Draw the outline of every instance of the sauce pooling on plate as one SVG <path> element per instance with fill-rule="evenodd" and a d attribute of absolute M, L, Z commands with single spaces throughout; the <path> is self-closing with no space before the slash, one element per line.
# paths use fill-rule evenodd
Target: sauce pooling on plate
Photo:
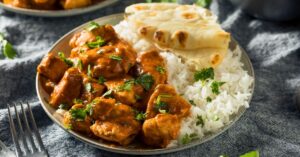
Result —
<path fill-rule="evenodd" d="M 171 141 L 176 139 L 179 133 L 181 120 L 189 115 L 189 111 L 191 106 L 185 99 L 178 95 L 172 86 L 167 84 L 168 73 L 164 59 L 160 55 L 158 51 L 152 50 L 142 53 L 138 56 L 130 44 L 119 38 L 111 25 L 100 26 L 96 23 L 92 23 L 89 27 L 74 35 L 69 45 L 72 49 L 68 58 L 63 52 L 59 52 L 57 57 L 52 52 L 43 59 L 38 67 L 38 71 L 43 88 L 50 96 L 49 103 L 53 108 L 65 110 L 63 121 L 65 127 L 96 138 L 96 137 L 125 146 L 137 139 L 148 145 L 156 147 L 166 147 Z"/>

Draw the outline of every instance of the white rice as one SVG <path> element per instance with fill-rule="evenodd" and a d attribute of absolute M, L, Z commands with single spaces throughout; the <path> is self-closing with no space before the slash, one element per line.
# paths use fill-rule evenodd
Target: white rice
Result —
<path fill-rule="evenodd" d="M 247 71 L 243 70 L 243 65 L 240 60 L 241 56 L 241 51 L 238 49 L 234 51 L 229 51 L 223 61 L 215 70 L 215 80 L 218 81 L 226 82 L 220 89 L 220 94 L 216 95 L 212 93 L 210 85 L 214 80 L 211 80 L 203 85 L 201 81 L 193 82 L 193 73 L 186 64 L 182 63 L 180 58 L 169 52 L 161 52 L 161 54 L 164 58 L 167 64 L 168 76 L 168 83 L 175 87 L 178 93 L 188 100 L 192 100 L 197 106 L 192 106 L 190 116 L 182 120 L 180 132 L 177 140 L 172 141 L 169 147 L 180 145 L 180 140 L 187 134 L 197 134 L 197 138 L 203 138 L 206 134 L 216 132 L 231 122 L 230 117 L 238 112 L 241 106 L 249 107 L 248 101 L 252 93 L 251 88 L 254 78 L 248 75 Z M 137 52 L 142 52 L 152 47 L 153 45 L 145 40 L 139 38 L 137 34 L 129 29 L 126 21 L 123 21 L 115 26 L 116 32 L 124 39 L 131 43 Z M 201 116 L 204 122 L 203 126 L 200 125 L 196 126 L 197 120 L 197 116 Z M 212 98 L 212 102 L 207 102 L 206 97 Z"/>

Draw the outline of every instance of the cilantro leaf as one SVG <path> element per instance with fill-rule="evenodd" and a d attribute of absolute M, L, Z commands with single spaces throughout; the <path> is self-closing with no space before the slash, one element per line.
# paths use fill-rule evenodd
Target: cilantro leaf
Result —
<path fill-rule="evenodd" d="M 85 86 L 85 90 L 88 92 L 92 92 L 92 87 L 91 83 L 86 83 Z"/>
<path fill-rule="evenodd" d="M 226 83 L 224 82 L 213 81 L 210 86 L 212 90 L 213 93 L 217 95 L 220 94 L 219 88 L 224 84 Z"/>
<path fill-rule="evenodd" d="M 207 97 L 206 100 L 207 102 L 211 102 L 212 100 L 212 98 L 211 97 Z"/>
<path fill-rule="evenodd" d="M 3 55 L 8 58 L 11 59 L 13 59 L 16 55 L 17 54 L 12 45 L 5 39 L 3 34 L 1 32 L 0 34 L 0 42 L 2 43 L 2 47 Z"/>
<path fill-rule="evenodd" d="M 75 104 L 82 104 L 83 102 L 83 100 L 76 98 L 73 100 L 74 105 Z"/>
<path fill-rule="evenodd" d="M 71 117 L 77 120 L 84 120 L 87 114 L 86 110 L 82 108 L 78 108 L 80 109 L 70 109 L 69 111 L 71 115 Z"/>
<path fill-rule="evenodd" d="M 63 61 L 69 66 L 73 66 L 73 63 L 70 59 L 66 58 L 64 53 L 62 52 L 58 52 L 58 54 L 59 58 Z"/>
<path fill-rule="evenodd" d="M 139 121 L 142 121 L 146 119 L 146 113 L 140 112 L 136 114 L 135 119 Z"/>
<path fill-rule="evenodd" d="M 196 133 L 191 133 L 193 134 L 185 134 L 181 139 L 181 143 L 183 144 L 187 144 L 196 139 L 198 139 L 198 137 Z"/>
<path fill-rule="evenodd" d="M 98 81 L 99 84 L 104 84 L 102 83 L 106 82 L 106 80 L 103 76 L 99 76 Z"/>
<path fill-rule="evenodd" d="M 93 21 L 91 21 L 86 29 L 89 31 L 91 31 L 95 29 L 100 27 L 101 26 L 97 23 Z"/>
<path fill-rule="evenodd" d="M 189 100 L 190 104 L 194 106 L 196 106 L 195 102 L 193 100 Z"/>
<path fill-rule="evenodd" d="M 110 57 L 109 55 L 109 58 L 117 61 L 122 61 L 122 57 L 120 56 L 115 55 L 111 55 Z"/>
<path fill-rule="evenodd" d="M 118 87 L 118 91 L 130 91 L 131 90 L 134 83 L 134 80 L 126 80 L 123 85 L 122 85 Z"/>
<path fill-rule="evenodd" d="M 112 94 L 113 90 L 109 90 L 105 92 L 102 96 L 105 98 L 111 98 L 112 96 Z"/>
<path fill-rule="evenodd" d="M 157 71 L 161 74 L 164 74 L 166 70 L 165 71 L 164 67 L 160 66 L 156 66 L 155 69 Z"/>
<path fill-rule="evenodd" d="M 153 77 L 149 74 L 144 74 L 140 76 L 136 79 L 136 83 L 140 84 L 146 91 L 149 91 L 151 88 L 154 82 L 154 81 Z"/>
<path fill-rule="evenodd" d="M 59 110 L 60 109 L 66 110 L 70 107 L 66 104 L 60 104 L 59 106 Z"/>
<path fill-rule="evenodd" d="M 96 36 L 96 41 L 86 43 L 88 44 L 86 45 L 90 48 L 98 48 L 104 45 L 105 43 L 105 42 L 100 36 Z"/>
<path fill-rule="evenodd" d="M 208 79 L 214 79 L 214 69 L 212 68 L 206 68 L 199 71 L 196 71 L 194 75 L 194 80 L 196 81 L 200 81 L 198 80 L 204 81 Z"/>
<path fill-rule="evenodd" d="M 207 8 L 209 7 L 212 1 L 213 0 L 195 0 L 195 4 L 202 7 Z"/>
<path fill-rule="evenodd" d="M 77 61 L 76 67 L 80 69 L 81 71 L 83 67 L 83 64 L 81 60 L 79 58 Z"/>
<path fill-rule="evenodd" d="M 88 66 L 87 73 L 88 77 L 91 78 L 92 76 L 91 67 L 90 63 Z"/>
<path fill-rule="evenodd" d="M 202 117 L 203 116 L 197 115 L 196 127 L 197 126 L 201 125 L 202 128 L 204 125 L 204 121 Z"/>
<path fill-rule="evenodd" d="M 251 151 L 245 154 L 239 156 L 242 157 L 259 157 L 259 151 L 255 150 L 256 151 Z"/>

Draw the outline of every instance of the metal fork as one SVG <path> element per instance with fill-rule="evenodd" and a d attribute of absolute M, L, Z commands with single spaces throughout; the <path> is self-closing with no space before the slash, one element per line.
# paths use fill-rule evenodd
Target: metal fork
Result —
<path fill-rule="evenodd" d="M 28 102 L 27 103 L 27 114 L 22 102 L 21 104 L 20 102 L 21 112 L 19 113 L 15 104 L 12 105 L 15 111 L 15 116 L 17 122 L 15 126 L 14 120 L 11 113 L 10 105 L 8 104 L 7 103 L 8 113 L 9 117 L 10 129 L 15 147 L 15 152 L 16 150 L 17 157 L 48 157 L 49 155 L 42 142 L 41 137 L 38 131 L 34 117 L 30 106 Z M 29 115 L 28 117 L 26 116 Z M 30 126 L 31 123 L 31 128 Z"/>

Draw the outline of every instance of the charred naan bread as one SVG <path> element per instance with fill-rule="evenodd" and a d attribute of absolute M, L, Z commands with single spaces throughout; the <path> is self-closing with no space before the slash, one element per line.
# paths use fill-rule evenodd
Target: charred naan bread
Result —
<path fill-rule="evenodd" d="M 227 52 L 230 39 L 230 34 L 224 31 L 216 21 L 217 18 L 208 10 L 194 5 L 181 5 L 173 3 L 141 3 L 127 7 L 125 11 L 126 15 L 126 19 L 131 29 L 136 30 L 137 34 L 155 44 L 159 49 L 169 50 L 182 57 L 188 63 L 195 66 L 197 69 L 205 67 L 215 67 L 221 63 Z"/>

